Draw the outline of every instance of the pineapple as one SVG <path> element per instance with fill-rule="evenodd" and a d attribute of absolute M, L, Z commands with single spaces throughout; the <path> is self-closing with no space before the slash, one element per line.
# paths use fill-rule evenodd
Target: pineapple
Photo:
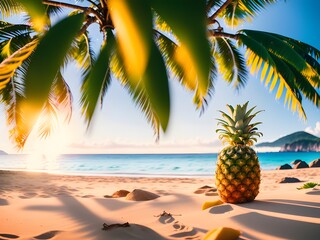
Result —
<path fill-rule="evenodd" d="M 216 132 L 220 134 L 219 138 L 224 142 L 228 142 L 229 146 L 225 147 L 218 155 L 215 177 L 216 184 L 220 198 L 225 202 L 234 203 L 243 203 L 253 201 L 259 192 L 260 178 L 260 167 L 257 155 L 251 147 L 253 143 L 257 141 L 256 137 L 262 136 L 262 133 L 257 131 L 256 125 L 261 124 L 261 122 L 251 123 L 251 121 L 260 111 L 253 113 L 254 107 L 247 111 L 248 102 L 243 105 L 237 105 L 234 109 L 231 105 L 227 105 L 230 115 L 226 114 L 225 112 L 221 111 L 223 119 L 218 119 L 218 125 L 222 125 L 223 129 L 217 129 Z"/>

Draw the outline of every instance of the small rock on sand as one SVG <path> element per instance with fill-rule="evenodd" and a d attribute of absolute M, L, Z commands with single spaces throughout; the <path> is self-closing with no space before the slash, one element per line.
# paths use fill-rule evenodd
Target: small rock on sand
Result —
<path fill-rule="evenodd" d="M 112 194 L 112 198 L 117 198 L 126 197 L 130 192 L 126 190 L 120 190 L 116 191 L 116 192 Z"/>
<path fill-rule="evenodd" d="M 133 191 L 126 196 L 126 200 L 139 201 L 146 201 L 155 199 L 159 197 L 161 197 L 160 196 L 154 193 L 139 189 L 134 189 Z"/>
<path fill-rule="evenodd" d="M 292 169 L 292 167 L 288 164 L 283 164 L 285 165 L 280 165 L 282 166 L 277 167 L 277 170 L 281 170 Z"/>
<path fill-rule="evenodd" d="M 293 177 L 285 177 L 280 180 L 276 182 L 278 183 L 291 183 L 302 182 L 298 179 Z"/>
<path fill-rule="evenodd" d="M 320 167 L 320 158 L 318 159 L 316 159 L 309 163 L 309 167 L 311 168 L 312 167 Z"/>
<path fill-rule="evenodd" d="M 106 195 L 103 197 L 108 198 L 117 198 L 126 197 L 130 192 L 126 190 L 119 190 L 115 192 L 110 196 L 111 195 Z"/>

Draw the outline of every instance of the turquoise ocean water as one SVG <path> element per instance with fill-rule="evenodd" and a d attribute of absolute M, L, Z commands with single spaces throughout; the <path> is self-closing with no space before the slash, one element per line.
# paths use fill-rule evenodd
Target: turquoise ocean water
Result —
<path fill-rule="evenodd" d="M 53 160 L 43 156 L 37 158 L 33 156 L 23 155 L 19 154 L 15 155 L 0 155 L 0 169 L 15 170 L 41 171 L 45 172 L 69 174 L 84 175 L 105 175 L 128 176 L 144 176 L 191 177 L 207 177 L 213 175 L 217 158 L 217 154 L 83 154 L 79 155 L 73 154 L 56 156 Z M 300 159 L 309 162 L 320 157 L 320 153 L 312 152 L 305 153 L 301 152 L 273 152 L 271 153 L 258 153 L 260 164 L 262 170 L 271 170 L 282 164 L 289 163 L 296 159 Z"/>

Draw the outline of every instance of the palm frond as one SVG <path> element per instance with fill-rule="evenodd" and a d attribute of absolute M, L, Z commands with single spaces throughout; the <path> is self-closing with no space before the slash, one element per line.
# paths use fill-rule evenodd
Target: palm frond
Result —
<path fill-rule="evenodd" d="M 213 50 L 214 52 L 214 49 L 211 44 L 211 49 L 212 53 L 211 55 L 209 79 L 210 79 L 209 84 L 207 97 L 206 95 L 203 100 L 202 112 L 204 111 L 208 104 L 208 100 L 213 96 L 215 89 L 215 81 L 217 80 L 218 74 L 218 68 L 216 58 L 214 57 Z"/>
<path fill-rule="evenodd" d="M 308 44 L 282 35 L 273 33 L 267 33 L 281 39 L 285 41 L 293 47 L 296 51 L 301 53 L 301 51 L 309 55 L 313 58 L 317 60 L 319 60 L 320 58 L 320 50 Z"/>
<path fill-rule="evenodd" d="M 155 41 L 161 53 L 165 60 L 166 65 L 167 67 L 173 75 L 180 83 L 188 89 L 193 91 L 195 90 L 195 86 L 196 85 L 191 82 L 186 81 L 183 70 L 174 57 L 176 49 L 179 47 L 175 42 L 165 35 L 159 31 L 155 31 L 154 35 Z"/>
<path fill-rule="evenodd" d="M 278 2 L 280 0 L 233 0 L 218 16 L 224 19 L 226 24 L 233 27 L 237 26 L 245 21 L 249 21 L 268 5 Z M 225 2 L 219 4 L 221 4 L 221 5 Z"/>
<path fill-rule="evenodd" d="M 185 72 L 178 62 L 176 58 L 176 52 L 179 47 L 173 40 L 164 34 L 159 31 L 155 31 L 154 35 L 155 41 L 161 53 L 164 58 L 167 69 L 169 69 L 172 76 L 174 78 L 180 82 L 180 84 L 188 90 L 194 92 L 193 102 L 195 103 L 198 108 L 201 108 L 201 114 L 204 110 L 208 103 L 208 99 L 213 95 L 214 91 L 214 82 L 217 77 L 217 72 L 216 61 L 212 54 L 210 60 L 210 67 L 208 92 L 206 96 L 197 93 L 197 86 L 198 84 L 196 79 L 186 77 Z"/>
<path fill-rule="evenodd" d="M 318 88 L 320 87 L 320 64 L 318 60 L 320 59 L 320 51 L 317 49 L 305 43 L 277 34 L 269 33 L 269 34 L 281 39 L 285 42 L 298 54 L 303 58 L 308 66 L 309 69 L 312 71 L 308 71 L 314 74 L 305 74 L 304 72 L 304 76 L 308 78 L 313 87 Z"/>
<path fill-rule="evenodd" d="M 23 24 L 12 24 L 8 22 L 2 21 L 0 21 L 0 42 L 8 40 L 12 38 L 20 36 L 25 34 L 29 34 L 33 32 L 33 31 L 29 25 Z"/>
<path fill-rule="evenodd" d="M 221 37 L 215 37 L 214 40 L 215 46 L 213 54 L 216 58 L 219 65 L 219 70 L 225 80 L 229 83 L 234 82 L 234 87 L 237 89 L 244 86 L 247 80 L 247 76 L 248 74 L 244 58 L 240 52 L 229 39 Z"/>
<path fill-rule="evenodd" d="M 55 6 L 48 6 L 50 5 L 46 6 L 46 14 L 49 16 L 54 16 L 59 14 L 63 12 L 63 8 Z"/>
<path fill-rule="evenodd" d="M 206 10 L 209 14 L 210 13 L 215 10 L 219 7 L 221 6 L 224 1 L 222 0 L 206 0 Z"/>
<path fill-rule="evenodd" d="M 156 30 L 168 33 L 173 34 L 172 30 L 166 22 L 162 19 L 160 15 L 155 12 L 153 12 L 154 18 L 154 24 L 155 29 L 158 29 Z"/>
<path fill-rule="evenodd" d="M 20 1 L 12 0 L 1 0 L 0 3 L 0 17 L 9 17 L 15 14 L 17 14 L 23 11 L 23 7 L 22 6 L 19 2 Z"/>
<path fill-rule="evenodd" d="M 311 101 L 316 107 L 320 107 L 320 98 L 319 91 L 316 90 L 313 85 L 310 81 L 310 79 L 309 79 L 292 67 L 288 66 L 292 69 L 291 70 L 295 76 L 295 84 L 297 87 L 307 99 Z"/>
<path fill-rule="evenodd" d="M 250 68 L 252 74 L 260 74 L 261 80 L 265 82 L 265 86 L 269 86 L 270 92 L 277 88 L 276 98 L 280 98 L 285 90 L 286 94 L 283 102 L 290 107 L 293 112 L 298 111 L 300 117 L 306 118 L 306 116 L 302 104 L 302 95 L 300 91 L 301 89 L 304 96 L 318 105 L 319 98 L 318 97 L 317 91 L 310 82 L 311 78 L 316 77 L 316 74 L 309 65 L 300 61 L 300 55 L 296 52 L 292 53 L 292 47 L 285 43 L 280 45 L 282 49 L 279 49 L 279 46 L 273 46 L 265 40 L 269 39 L 266 33 L 264 36 L 266 39 L 262 41 L 260 32 L 257 32 L 258 37 L 254 34 L 245 35 L 243 34 L 239 34 L 239 44 L 246 47 L 247 64 Z M 295 57 L 298 57 L 297 61 L 293 61 Z"/>
<path fill-rule="evenodd" d="M 76 38 L 73 42 L 71 47 L 67 55 L 67 60 L 75 60 L 77 64 L 80 68 L 82 71 L 82 75 L 85 76 L 91 68 L 94 63 L 95 59 L 95 53 L 92 47 L 92 45 L 91 40 L 87 31 L 81 35 Z"/>
<path fill-rule="evenodd" d="M 11 23 L 10 25 L 6 25 L 5 27 L 0 28 L 0 62 L 1 62 L 6 58 L 10 56 L 13 53 L 27 44 L 32 41 L 31 34 L 32 32 L 29 26 L 25 25 L 26 27 L 27 28 L 22 27 L 22 29 L 16 28 L 16 26 L 12 27 Z"/>
<path fill-rule="evenodd" d="M 62 75 L 60 70 L 57 75 L 53 83 L 47 100 L 43 108 L 39 117 L 39 123 L 37 131 L 41 137 L 48 137 L 58 126 L 60 122 L 61 116 L 66 121 L 70 120 L 72 113 L 72 95 L 69 87 Z"/>
<path fill-rule="evenodd" d="M 56 110 L 54 105 L 52 105 L 49 99 L 44 105 L 42 110 L 39 116 L 37 126 L 39 127 L 36 129 L 39 133 L 39 136 L 43 138 L 45 138 L 47 137 L 57 128 L 58 124 L 58 119 L 57 110 Z"/>
<path fill-rule="evenodd" d="M 150 101 L 145 91 L 141 85 L 135 85 L 129 80 L 124 67 L 123 61 L 119 52 L 120 51 L 116 51 L 111 60 L 110 67 L 112 72 L 122 85 L 128 92 L 136 105 L 141 111 L 145 116 L 147 120 L 152 126 L 157 140 L 159 139 L 160 135 L 160 120 L 155 111 L 151 106 Z"/>
<path fill-rule="evenodd" d="M 57 75 L 53 83 L 49 96 L 50 103 L 56 106 L 55 108 L 59 111 L 57 112 L 63 113 L 64 117 L 64 120 L 68 122 L 71 118 L 72 114 L 72 103 L 73 99 L 70 87 L 69 86 L 63 76 L 61 72 L 62 71 L 58 71 Z"/>
<path fill-rule="evenodd" d="M 24 87 L 22 83 L 18 81 L 20 79 L 16 77 L 12 77 L 6 86 L 6 87 L 0 90 L 0 95 L 1 103 L 3 103 L 6 115 L 6 121 L 9 128 L 9 136 L 12 141 L 16 144 L 18 148 L 21 148 L 24 143 L 27 136 L 26 132 L 23 129 L 21 123 L 24 119 L 22 114 L 20 110 L 20 106 L 24 98 L 23 95 L 23 89 Z"/>
<path fill-rule="evenodd" d="M 34 40 L 27 44 L 26 45 L 15 52 L 9 57 L 4 60 L 0 65 L 0 89 L 4 88 L 14 74 L 16 70 L 23 62 L 26 59 L 31 55 L 38 44 L 38 39 L 34 39 Z"/>
<path fill-rule="evenodd" d="M 312 182 L 308 182 L 306 183 L 300 187 L 296 188 L 299 190 L 313 188 L 317 186 L 320 186 L 320 184 L 318 183 Z"/>
<path fill-rule="evenodd" d="M 266 49 L 296 68 L 299 71 L 309 75 L 310 76 L 312 76 L 317 75 L 316 74 L 296 50 L 292 48 L 292 45 L 288 44 L 288 42 L 284 40 L 266 32 L 251 30 L 241 30 L 240 33 L 243 33 L 247 36 L 261 43 L 264 47 Z"/>
<path fill-rule="evenodd" d="M 279 99 L 282 95 L 285 88 L 286 92 L 284 102 L 290 109 L 290 106 L 293 111 L 298 111 L 300 116 L 305 118 L 306 117 L 302 104 L 302 96 L 299 88 L 297 87 L 296 82 L 296 76 L 291 70 L 287 63 L 276 55 L 269 53 L 272 58 L 275 64 L 276 69 L 278 73 L 278 77 L 273 79 L 272 84 L 271 82 L 270 88 L 271 92 L 277 85 L 278 87 L 276 94 L 276 98 Z"/>
<path fill-rule="evenodd" d="M 106 93 L 107 89 L 110 84 L 111 80 L 110 67 L 109 69 L 110 60 L 112 56 L 115 49 L 115 41 L 114 36 L 111 30 L 108 30 L 106 36 L 107 34 L 107 41 L 103 45 L 95 63 L 85 76 L 82 84 L 81 91 L 82 94 L 81 99 L 82 112 L 89 126 L 94 115 L 99 98 L 103 101 L 104 94 Z"/>

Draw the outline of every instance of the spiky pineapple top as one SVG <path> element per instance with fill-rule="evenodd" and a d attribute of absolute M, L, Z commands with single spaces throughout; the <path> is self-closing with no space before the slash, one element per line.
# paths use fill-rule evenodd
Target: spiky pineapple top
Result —
<path fill-rule="evenodd" d="M 251 121 L 260 111 L 252 113 L 255 107 L 252 108 L 247 111 L 247 107 L 249 102 L 247 102 L 242 105 L 237 105 L 234 109 L 231 105 L 227 105 L 230 115 L 226 114 L 225 112 L 221 111 L 223 119 L 218 119 L 218 125 L 222 125 L 223 129 L 217 129 L 216 132 L 220 134 L 219 138 L 224 142 L 228 142 L 231 145 L 235 146 L 240 145 L 245 146 L 249 146 L 253 145 L 253 143 L 257 141 L 257 137 L 264 135 L 262 133 L 257 131 L 258 130 L 256 126 L 262 122 L 251 123 Z"/>

